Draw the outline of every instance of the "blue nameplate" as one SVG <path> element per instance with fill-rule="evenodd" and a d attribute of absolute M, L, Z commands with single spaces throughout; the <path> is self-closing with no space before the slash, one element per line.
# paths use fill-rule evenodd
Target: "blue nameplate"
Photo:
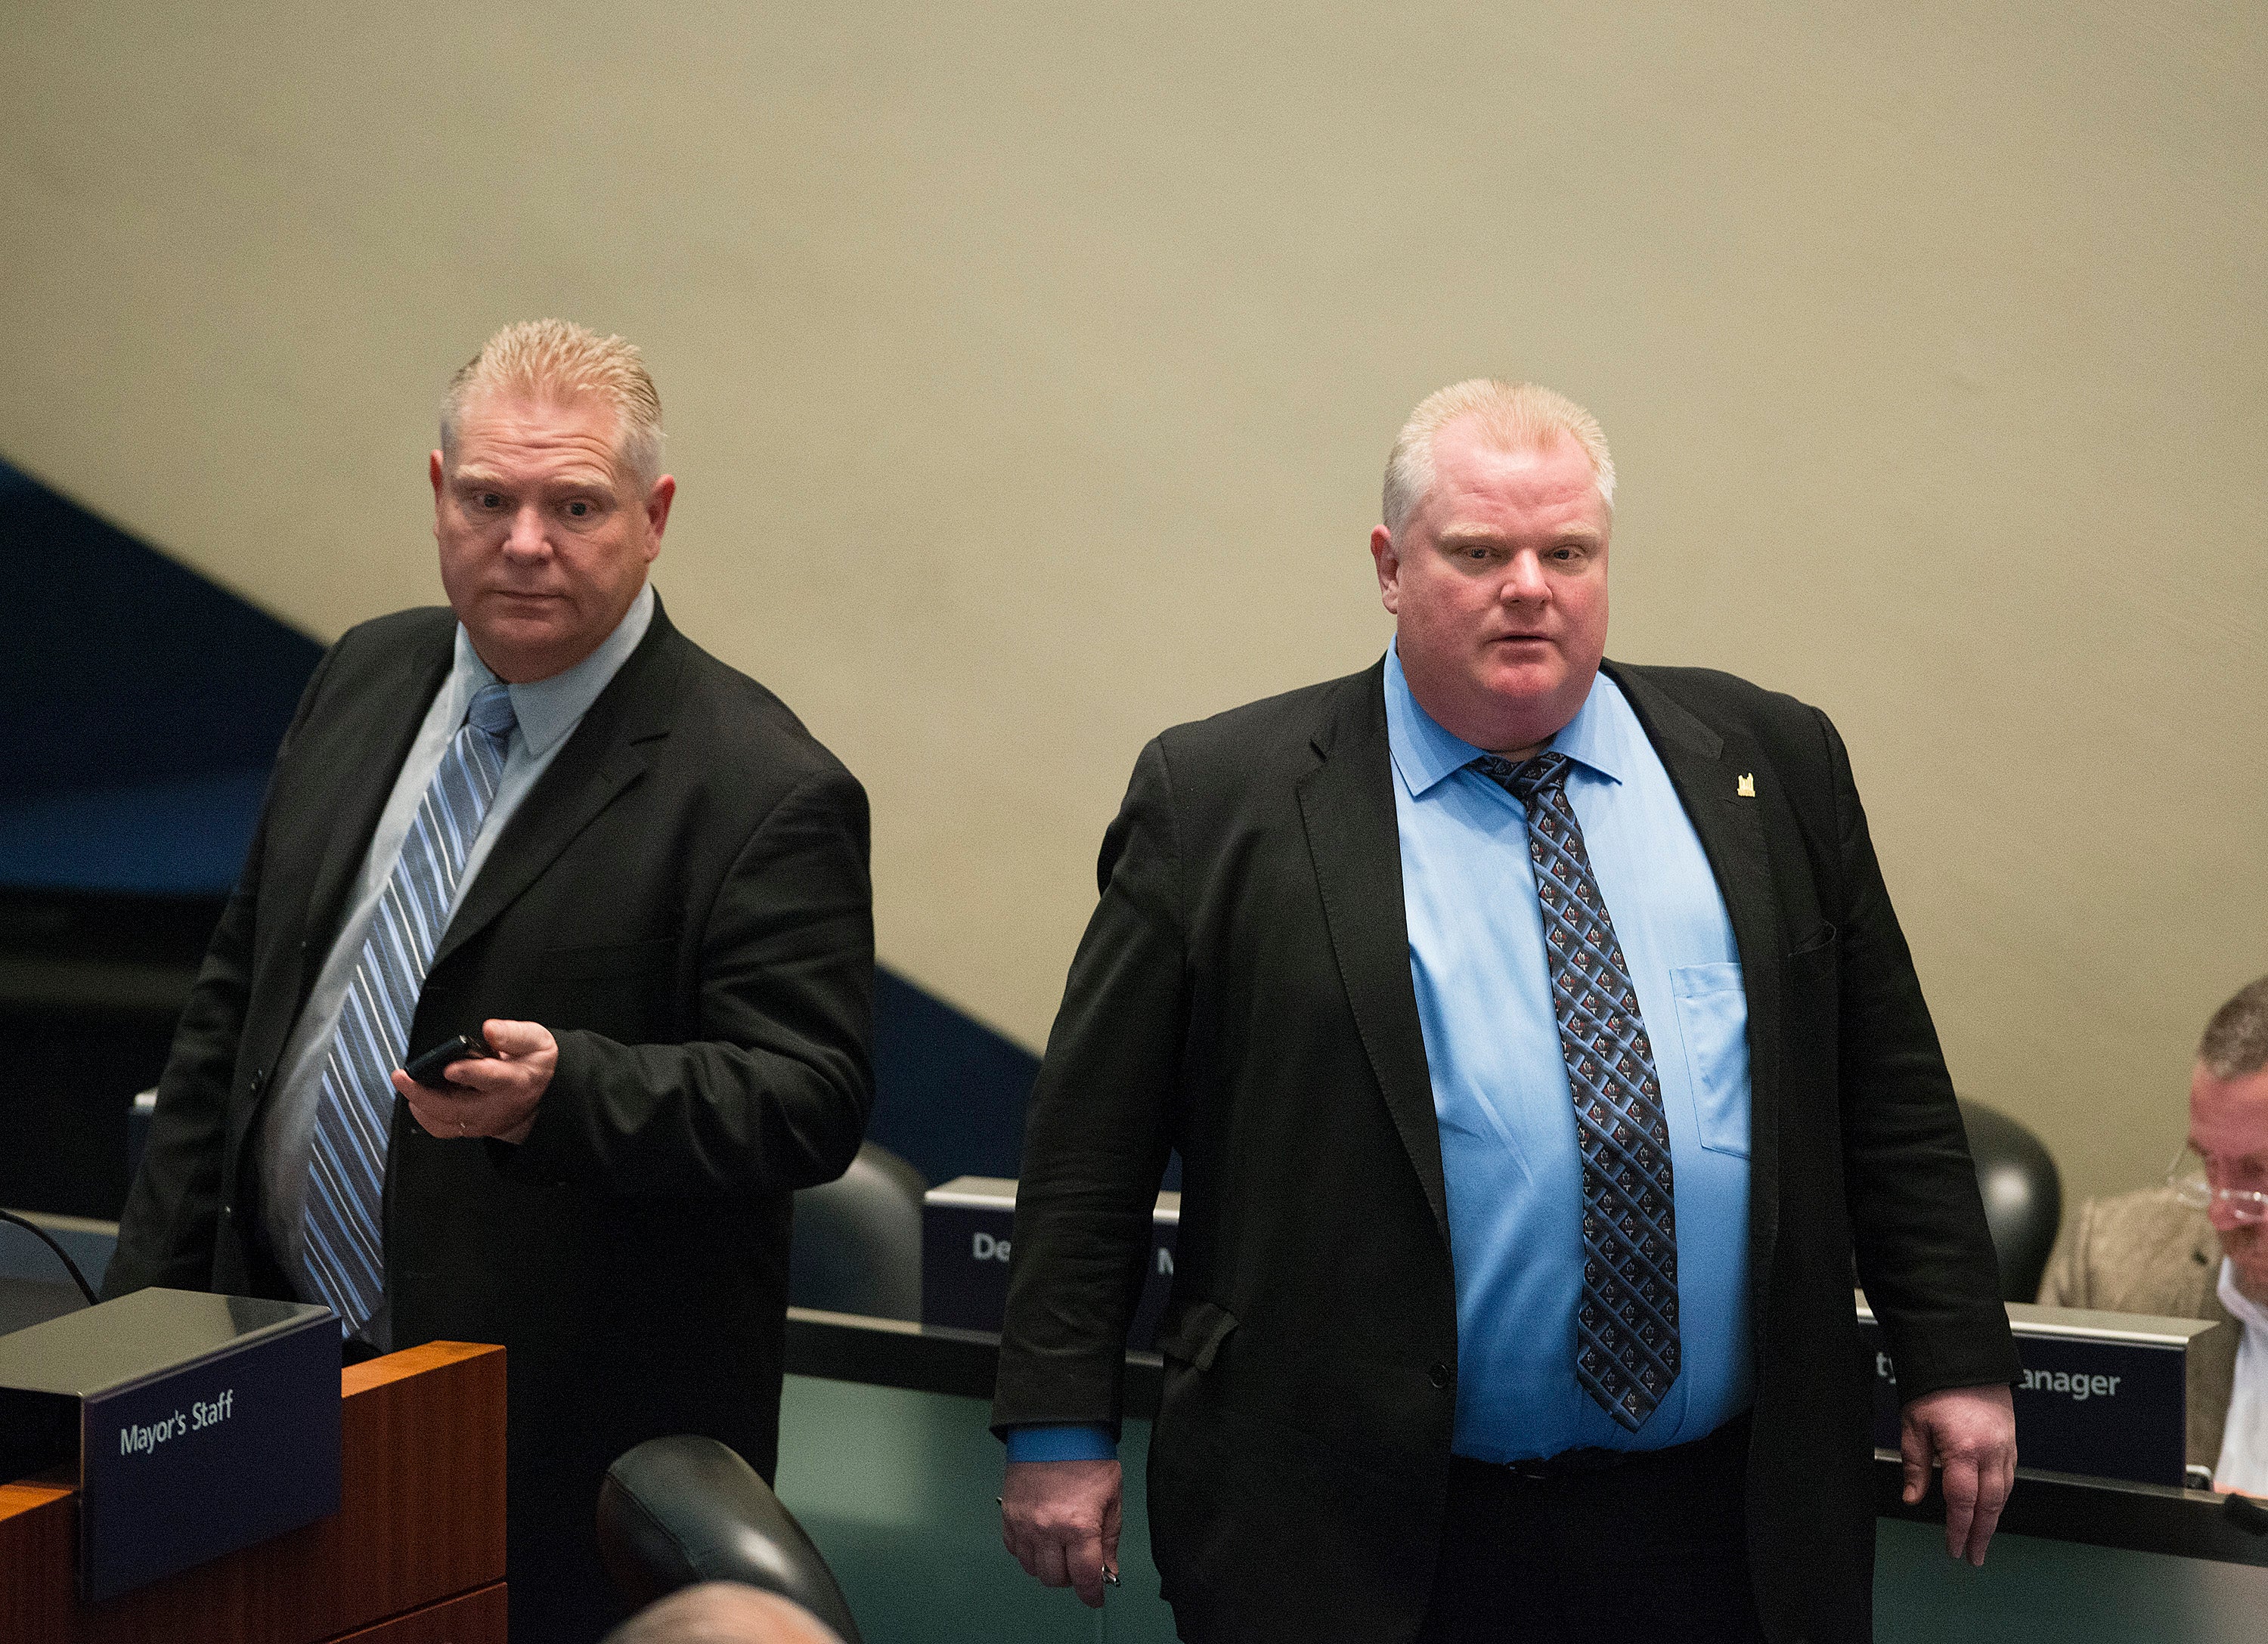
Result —
<path fill-rule="evenodd" d="M 2213 1322 L 2007 1303 L 2007 1311 L 2024 1369 L 2014 1390 L 2020 1460 L 2023 1467 L 2176 1486 L 2184 1484 L 2188 1353 L 2196 1338 L 2220 1326 Z M 1861 1298 L 1858 1319 L 1874 1375 L 1874 1444 L 1893 1452 L 1899 1448 L 1899 1399 L 1894 1369 L 1871 1310 Z"/>
<path fill-rule="evenodd" d="M 0 1337 L 0 1446 L 44 1464 L 65 1461 L 76 1470 L 79 1492 L 80 1596 L 97 1602 L 336 1512 L 341 1501 L 341 1344 L 336 1317 L 321 1306 L 151 1288 Z"/>
<path fill-rule="evenodd" d="M 1007 1294 L 1016 1183 L 1009 1178 L 961 1177 L 928 1191 L 924 1200 L 922 1317 L 924 1324 L 990 1332 L 1000 1331 Z M 1143 1288 L 1128 1332 L 1128 1347 L 1152 1351 L 1172 1285 L 1180 1204 L 1178 1192 L 1161 1192 L 1153 1210 L 1152 1242 Z"/>

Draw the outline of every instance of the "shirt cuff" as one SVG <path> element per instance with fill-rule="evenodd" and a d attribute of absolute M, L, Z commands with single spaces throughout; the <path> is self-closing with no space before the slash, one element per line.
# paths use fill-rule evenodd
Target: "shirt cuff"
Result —
<path fill-rule="evenodd" d="M 1097 1424 L 1036 1424 L 1013 1427 L 1005 1435 L 1006 1459 L 1011 1463 L 1116 1459 L 1116 1449 L 1107 1427 Z"/>

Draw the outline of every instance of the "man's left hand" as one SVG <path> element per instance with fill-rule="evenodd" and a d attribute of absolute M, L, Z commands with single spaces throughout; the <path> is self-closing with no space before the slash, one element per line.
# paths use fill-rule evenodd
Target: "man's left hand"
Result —
<path fill-rule="evenodd" d="M 553 1076 L 557 1062 L 557 1044 L 552 1033 L 540 1024 L 492 1019 L 482 1024 L 482 1034 L 495 1055 L 453 1061 L 443 1070 L 448 1084 L 436 1088 L 416 1084 L 400 1068 L 392 1074 L 393 1085 L 406 1100 L 415 1119 L 428 1134 L 442 1140 L 487 1136 L 514 1144 L 524 1141 L 534 1125 L 536 1110 Z"/>
<path fill-rule="evenodd" d="M 1926 1492 L 1933 1463 L 1942 1466 L 1948 1553 L 1980 1567 L 2014 1480 L 2017 1458 L 2012 1391 L 2006 1383 L 1946 1389 L 1918 1398 L 1902 1407 L 1901 1431 L 1904 1503 L 1918 1504 Z"/>

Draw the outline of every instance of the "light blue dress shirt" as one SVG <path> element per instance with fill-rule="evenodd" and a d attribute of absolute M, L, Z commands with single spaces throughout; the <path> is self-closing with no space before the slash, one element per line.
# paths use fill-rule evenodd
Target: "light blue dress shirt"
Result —
<path fill-rule="evenodd" d="M 296 1293 L 305 1300 L 323 1300 L 305 1259 L 304 1222 L 309 1155 L 326 1060 L 372 919 L 432 776 L 478 691 L 498 681 L 476 654 L 462 624 L 457 628 L 453 666 L 431 705 L 395 781 L 364 860 L 342 927 L 279 1059 L 277 1075 L 254 1142 L 262 1187 L 262 1227 L 269 1245 Z M 497 788 L 457 882 L 450 912 L 454 913 L 512 817 L 590 707 L 642 640 L 652 620 L 655 598 L 650 583 L 641 591 L 615 630 L 583 661 L 546 679 L 509 686 L 516 718 Z M 363 1336 L 381 1351 L 390 1346 L 390 1295 L 375 1311 Z M 404 1058 L 427 1047 L 406 1046 Z"/>
<path fill-rule="evenodd" d="M 1746 998 L 1730 921 L 1701 844 L 1661 763 L 1618 687 L 1602 673 L 1581 709 L 1550 745 L 1575 761 L 1565 787 L 1629 967 L 1653 1052 L 1672 1141 L 1683 1366 L 1667 1397 L 1635 1434 L 1623 1428 L 1581 1389 L 1573 1371 L 1574 1317 L 1580 1297 L 1581 1176 L 1568 1075 L 1557 1034 L 1523 808 L 1506 789 L 1467 766 L 1483 752 L 1448 733 L 1416 702 L 1393 649 L 1385 658 L 1385 694 L 1410 962 L 1440 1140 L 1456 1287 L 1460 1361 L 1453 1447 L 1458 1454 L 1499 1463 L 1580 1448 L 1653 1449 L 1699 1439 L 1750 1405 L 1754 1378 L 1748 1286 L 1749 1107 Z M 1011 1461 L 1106 1457 L 1115 1453 L 1107 1428 L 1070 1425 L 1021 1427 L 1007 1435 Z"/>
<path fill-rule="evenodd" d="M 1549 745 L 1574 761 L 1565 788 L 1631 972 L 1660 1078 L 1674 1167 L 1682 1366 L 1668 1394 L 1637 1433 L 1625 1431 L 1581 1389 L 1573 1371 L 1574 1317 L 1580 1293 L 1581 1173 L 1568 1075 L 1558 1037 L 1523 807 L 1468 763 L 1482 752 L 1432 722 L 1410 692 L 1395 651 L 1386 660 L 1386 705 L 1412 971 L 1440 1139 L 1457 1293 L 1459 1363 L 1454 1450 L 1489 1462 L 1552 1455 L 1572 1448 L 1653 1449 L 1701 1438 L 1750 1404 L 1753 1370 L 1748 1290 L 1749 1088 L 1745 995 L 1730 921 L 1702 847 L 1660 761 L 1618 687 L 1602 673 L 1581 709 Z"/>

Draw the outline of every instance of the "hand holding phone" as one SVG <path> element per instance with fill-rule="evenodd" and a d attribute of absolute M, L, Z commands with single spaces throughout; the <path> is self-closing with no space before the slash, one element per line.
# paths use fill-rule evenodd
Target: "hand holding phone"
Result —
<path fill-rule="evenodd" d="M 430 1136 L 444 1141 L 479 1137 L 515 1144 L 525 1140 L 534 1127 L 536 1112 L 558 1066 L 559 1045 L 553 1033 L 539 1023 L 494 1018 L 479 1022 L 476 1030 L 422 1053 L 392 1075 L 391 1083 L 420 1127 Z M 461 1067 L 461 1083 L 446 1083 L 453 1065 Z"/>
<path fill-rule="evenodd" d="M 496 1054 L 477 1029 L 472 1032 L 455 1035 L 409 1061 L 402 1069 L 413 1083 L 438 1090 L 448 1083 L 443 1070 L 455 1061 L 490 1058 Z"/>

